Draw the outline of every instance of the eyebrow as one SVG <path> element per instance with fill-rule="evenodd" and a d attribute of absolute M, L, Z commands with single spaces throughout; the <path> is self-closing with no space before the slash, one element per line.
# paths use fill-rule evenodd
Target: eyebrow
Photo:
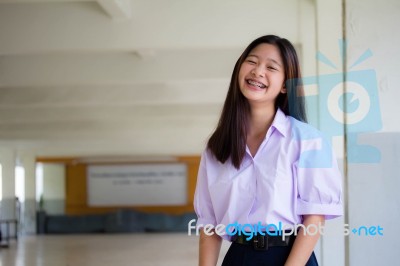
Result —
<path fill-rule="evenodd" d="M 266 58 L 270 61 L 271 61 L 281 67 L 282 67 L 280 63 L 279 63 L 275 60 L 271 58 Z M 260 58 L 258 56 L 253 54 L 249 54 L 248 57 L 252 56 L 253 57 Z"/>

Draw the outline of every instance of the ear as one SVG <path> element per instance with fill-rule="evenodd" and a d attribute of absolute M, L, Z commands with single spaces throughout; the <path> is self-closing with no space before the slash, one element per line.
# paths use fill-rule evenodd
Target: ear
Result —
<path fill-rule="evenodd" d="M 284 87 L 282 87 L 280 92 L 284 94 L 287 93 L 287 90 L 285 85 L 282 86 Z"/>

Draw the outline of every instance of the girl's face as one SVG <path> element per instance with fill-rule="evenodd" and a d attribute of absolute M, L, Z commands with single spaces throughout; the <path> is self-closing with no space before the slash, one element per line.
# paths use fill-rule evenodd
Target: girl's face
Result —
<path fill-rule="evenodd" d="M 270 103 L 275 104 L 275 101 L 279 93 L 286 93 L 286 89 L 284 86 L 285 80 L 284 65 L 278 48 L 274 45 L 262 43 L 255 47 L 249 54 L 241 66 L 239 72 L 238 79 L 241 92 L 248 100 L 250 104 L 257 103 Z"/>

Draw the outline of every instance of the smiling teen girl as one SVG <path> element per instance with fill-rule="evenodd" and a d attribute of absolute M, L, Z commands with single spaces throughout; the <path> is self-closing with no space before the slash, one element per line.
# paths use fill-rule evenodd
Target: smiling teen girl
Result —
<path fill-rule="evenodd" d="M 342 215 L 341 190 L 341 176 L 331 148 L 326 149 L 326 140 L 319 131 L 305 123 L 306 119 L 303 95 L 300 79 L 301 75 L 297 55 L 293 45 L 287 40 L 271 34 L 254 40 L 245 50 L 238 60 L 234 68 L 228 92 L 219 122 L 207 145 L 207 149 L 203 152 L 199 170 L 194 201 L 194 205 L 198 218 L 197 224 L 227 225 L 232 223 L 257 225 L 260 221 L 263 226 L 280 224 L 289 225 L 320 226 L 326 220 Z M 318 265 L 313 250 L 319 238 L 319 234 L 306 234 L 304 228 L 300 227 L 297 236 L 293 235 L 286 239 L 263 232 L 249 240 L 240 235 L 209 235 L 201 231 L 199 246 L 199 266 L 216 266 L 221 245 L 222 238 L 233 241 L 223 261 L 223 266 L 252 265 L 292 266 L 297 265 Z"/>

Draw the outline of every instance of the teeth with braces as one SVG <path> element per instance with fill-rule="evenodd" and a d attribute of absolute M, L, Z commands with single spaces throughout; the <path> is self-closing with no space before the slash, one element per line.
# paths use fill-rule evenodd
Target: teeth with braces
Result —
<path fill-rule="evenodd" d="M 257 87 L 261 88 L 265 88 L 266 86 L 262 84 L 252 80 L 247 80 L 247 82 L 251 85 L 257 86 Z"/>

